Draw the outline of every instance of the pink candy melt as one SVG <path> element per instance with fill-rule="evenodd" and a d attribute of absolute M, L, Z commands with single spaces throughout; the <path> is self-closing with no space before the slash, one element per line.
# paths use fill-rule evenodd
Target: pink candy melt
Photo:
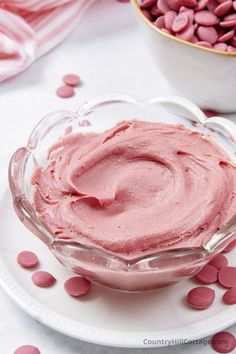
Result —
<path fill-rule="evenodd" d="M 227 245 L 222 252 L 225 253 L 227 253 L 233 250 L 236 246 L 236 239 L 234 240 Z"/>
<path fill-rule="evenodd" d="M 14 351 L 14 354 L 40 354 L 40 352 L 38 348 L 34 346 L 30 345 L 25 345 L 20 347 Z"/>
<path fill-rule="evenodd" d="M 217 282 L 218 270 L 218 269 L 211 265 L 205 265 L 200 272 L 195 276 L 198 281 L 205 284 L 212 284 L 216 282 Z"/>
<path fill-rule="evenodd" d="M 72 87 L 68 85 L 66 85 L 59 87 L 56 91 L 57 96 L 59 96 L 61 98 L 68 98 L 73 97 L 75 93 L 73 87 Z"/>
<path fill-rule="evenodd" d="M 190 307 L 197 309 L 205 309 L 212 305 L 213 301 L 214 303 L 215 295 L 215 291 L 207 287 L 196 287 L 189 292 L 187 297 L 187 301 Z"/>
<path fill-rule="evenodd" d="M 224 295 L 223 296 L 223 300 L 225 304 L 230 305 L 236 304 L 236 287 L 234 287 L 226 291 Z"/>
<path fill-rule="evenodd" d="M 207 7 L 208 3 L 209 0 L 199 0 L 197 6 L 195 7 L 195 11 L 200 11 Z"/>
<path fill-rule="evenodd" d="M 143 11 L 145 11 L 145 16 L 159 28 L 164 32 L 175 36 L 183 40 L 191 42 L 204 47 L 221 51 L 233 52 L 236 51 L 236 42 L 231 40 L 234 36 L 236 24 L 236 15 L 235 11 L 236 7 L 236 1 L 228 0 L 220 1 L 222 0 L 202 0 L 198 1 L 192 0 L 158 0 L 154 2 L 147 0 L 142 2 L 140 6 Z M 162 18 L 165 20 L 158 20 Z"/>
<path fill-rule="evenodd" d="M 197 12 L 196 11 L 195 18 L 195 22 L 201 25 L 206 26 L 211 26 L 217 24 L 218 24 L 219 20 L 218 20 L 217 16 L 216 16 L 209 11 L 205 10 Z"/>
<path fill-rule="evenodd" d="M 212 346 L 215 351 L 219 353 L 229 353 L 233 351 L 235 349 L 236 345 L 236 338 L 231 333 L 227 332 L 220 332 L 213 336 L 212 341 Z"/>
<path fill-rule="evenodd" d="M 218 276 L 218 280 L 221 285 L 226 288 L 229 288 L 236 287 L 236 267 L 232 267 L 228 266 L 221 269 L 220 270 Z"/>
<path fill-rule="evenodd" d="M 176 14 L 174 11 L 171 11 L 167 12 L 164 16 L 164 24 L 167 30 L 170 31 L 172 30 L 173 23 L 175 22 Z"/>
<path fill-rule="evenodd" d="M 150 7 L 151 7 L 156 4 L 156 0 L 145 0 L 141 3 L 140 7 L 144 9 Z"/>
<path fill-rule="evenodd" d="M 176 17 L 173 22 L 172 26 L 172 30 L 175 32 L 180 32 L 185 29 L 188 23 L 188 15 L 184 12 L 181 13 L 177 16 Z"/>
<path fill-rule="evenodd" d="M 90 281 L 82 277 L 77 277 L 77 276 L 69 279 L 65 282 L 64 287 L 65 291 L 70 295 L 74 297 L 78 297 L 86 294 L 90 289 L 91 284 Z"/>
<path fill-rule="evenodd" d="M 233 2 L 231 0 L 227 0 L 229 1 L 226 1 L 218 5 L 215 10 L 215 15 L 220 16 L 226 15 L 232 8 L 233 6 Z"/>
<path fill-rule="evenodd" d="M 56 279 L 49 273 L 45 271 L 36 271 L 32 276 L 32 281 L 36 286 L 41 287 L 49 287 L 53 285 L 56 281 Z"/>
<path fill-rule="evenodd" d="M 220 269 L 227 266 L 228 265 L 228 261 L 226 257 L 222 254 L 219 254 L 213 258 L 210 262 L 209 264 L 213 266 L 218 269 Z"/>
<path fill-rule="evenodd" d="M 78 86 L 80 83 L 80 77 L 78 75 L 74 74 L 67 74 L 69 75 L 65 75 L 63 78 L 63 80 L 66 85 L 73 86 Z"/>
<path fill-rule="evenodd" d="M 32 268 L 36 267 L 38 263 L 38 259 L 36 255 L 32 252 L 28 251 L 23 251 L 19 253 L 17 257 L 17 262 L 24 268 Z"/>
<path fill-rule="evenodd" d="M 235 214 L 236 202 L 232 194 L 236 191 L 236 170 L 222 150 L 210 140 L 206 139 L 200 134 L 176 125 L 135 121 L 123 122 L 101 134 L 69 134 L 50 149 L 47 167 L 37 168 L 32 182 L 35 186 L 34 204 L 40 218 L 58 238 L 68 238 L 81 243 L 113 252 L 127 258 L 151 253 L 161 249 L 200 246 Z M 216 281 L 218 269 L 208 266 L 213 268 L 214 278 L 212 282 Z"/>
<path fill-rule="evenodd" d="M 217 32 L 213 26 L 206 27 L 204 26 L 199 26 L 197 30 L 197 33 L 198 37 L 201 41 L 205 41 L 211 44 L 215 44 L 217 40 Z"/>
<path fill-rule="evenodd" d="M 204 41 L 199 41 L 195 42 L 195 44 L 209 48 L 213 48 L 212 47 L 211 43 Z"/>

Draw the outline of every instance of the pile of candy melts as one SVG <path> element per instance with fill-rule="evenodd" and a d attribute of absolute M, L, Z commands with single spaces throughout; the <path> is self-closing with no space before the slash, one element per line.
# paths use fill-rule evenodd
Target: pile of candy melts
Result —
<path fill-rule="evenodd" d="M 174 36 L 177 38 L 205 47 L 226 52 L 236 52 L 236 36 L 235 32 L 236 24 L 236 0 L 142 0 L 140 6 L 143 13 L 154 25 L 164 32 Z"/>

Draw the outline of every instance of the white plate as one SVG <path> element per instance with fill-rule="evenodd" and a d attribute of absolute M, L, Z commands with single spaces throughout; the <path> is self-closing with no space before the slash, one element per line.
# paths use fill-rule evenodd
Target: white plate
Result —
<path fill-rule="evenodd" d="M 201 338 L 214 333 L 236 323 L 236 306 L 225 306 L 221 300 L 224 290 L 216 285 L 211 287 L 217 290 L 216 299 L 212 307 L 203 311 L 196 311 L 187 307 L 185 300 L 187 292 L 196 285 L 193 281 L 189 280 L 161 290 L 132 294 L 115 291 L 94 285 L 92 290 L 86 297 L 79 299 L 72 298 L 63 291 L 63 282 L 72 275 L 57 261 L 44 244 L 40 241 L 23 226 L 17 218 L 13 209 L 8 188 L 0 197 L 0 218 L 1 222 L 0 239 L 0 284 L 17 304 L 30 315 L 46 325 L 66 335 L 86 341 L 98 344 L 121 347 L 147 347 L 143 340 L 153 340 L 157 342 L 152 346 L 161 346 L 171 344 L 177 344 L 181 341 Z M 31 281 L 32 270 L 24 270 L 16 263 L 16 255 L 23 250 L 32 250 L 38 254 L 40 261 L 40 269 L 45 269 L 52 273 L 57 279 L 56 285 L 51 288 L 45 289 L 35 287 Z M 229 254 L 228 258 L 232 264 L 236 265 L 236 250 Z"/>

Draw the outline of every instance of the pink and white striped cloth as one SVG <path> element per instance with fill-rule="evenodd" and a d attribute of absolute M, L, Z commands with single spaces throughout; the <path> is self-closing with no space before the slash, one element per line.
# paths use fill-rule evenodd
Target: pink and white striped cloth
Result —
<path fill-rule="evenodd" d="M 24 70 L 37 59 L 59 44 L 72 30 L 88 8 L 95 0 L 4 0 L 0 2 L 0 82 L 19 73 Z"/>

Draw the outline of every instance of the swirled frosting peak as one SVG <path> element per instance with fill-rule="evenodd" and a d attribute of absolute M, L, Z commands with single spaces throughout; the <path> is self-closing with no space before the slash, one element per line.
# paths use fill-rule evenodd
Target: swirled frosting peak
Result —
<path fill-rule="evenodd" d="M 35 172 L 32 182 L 35 186 L 34 204 L 39 216 L 58 238 L 67 238 L 88 245 L 107 250 L 126 257 L 137 256 L 163 249 L 170 249 L 180 247 L 199 246 L 206 241 L 232 217 L 236 210 L 235 192 L 236 188 L 236 169 L 224 151 L 210 139 L 179 125 L 175 125 L 140 121 L 127 121 L 119 124 L 113 128 L 100 134 L 72 134 L 65 137 L 50 149 L 47 166 L 38 168 Z"/>

